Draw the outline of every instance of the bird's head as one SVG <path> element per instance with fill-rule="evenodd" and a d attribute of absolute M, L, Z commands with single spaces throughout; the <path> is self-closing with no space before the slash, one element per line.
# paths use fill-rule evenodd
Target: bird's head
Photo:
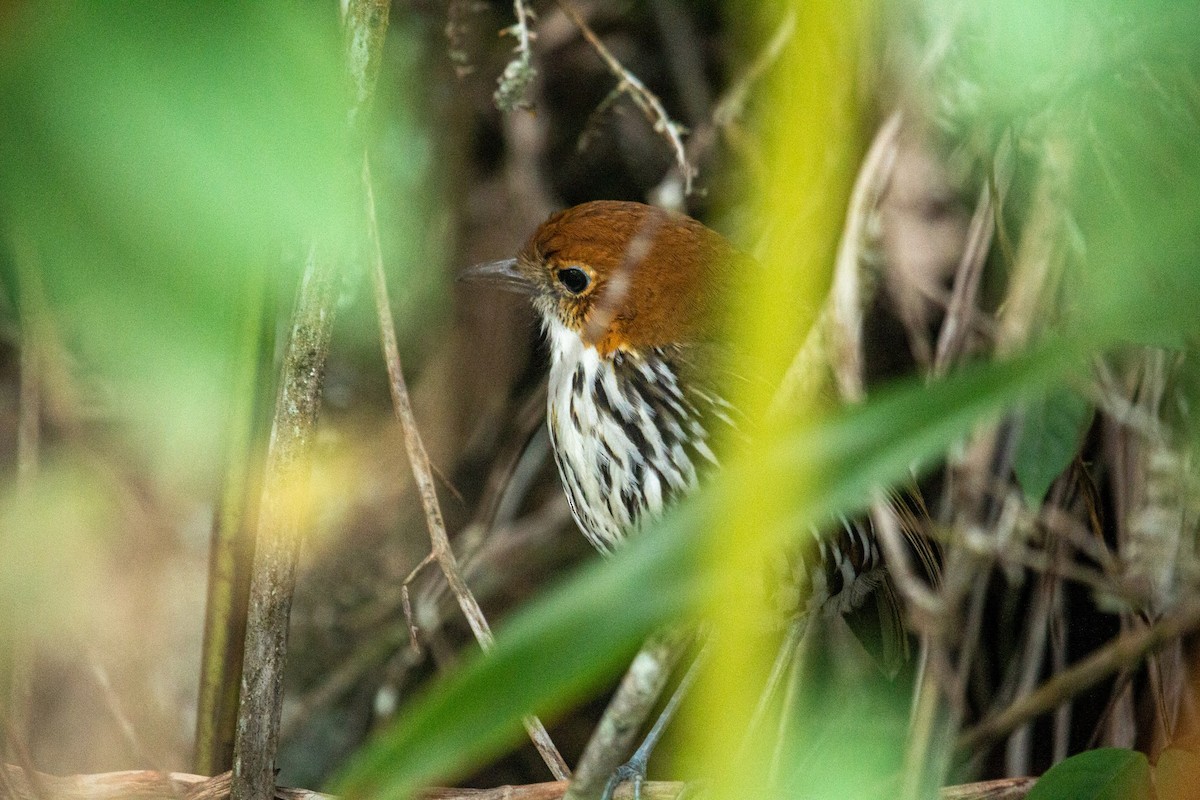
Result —
<path fill-rule="evenodd" d="M 639 203 L 595 200 L 551 215 L 532 235 L 516 258 L 479 265 L 463 273 L 467 279 L 489 279 L 529 295 L 547 327 L 561 325 L 603 356 L 689 343 L 710 334 L 722 312 L 734 271 L 742 258 L 723 237 L 691 218 Z"/>

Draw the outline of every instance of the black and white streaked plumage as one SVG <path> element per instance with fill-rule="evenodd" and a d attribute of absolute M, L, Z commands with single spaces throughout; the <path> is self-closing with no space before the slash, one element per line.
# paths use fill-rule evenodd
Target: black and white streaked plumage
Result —
<path fill-rule="evenodd" d="M 645 355 L 618 351 L 607 359 L 556 320 L 545 321 L 551 345 L 548 409 L 548 424 L 557 465 L 576 522 L 592 544 L 606 553 L 648 521 L 661 515 L 674 498 L 696 489 L 703 474 L 718 465 L 705 420 L 719 420 L 728 425 L 734 424 L 724 403 L 714 394 L 681 383 L 668 353 L 658 348 Z"/>

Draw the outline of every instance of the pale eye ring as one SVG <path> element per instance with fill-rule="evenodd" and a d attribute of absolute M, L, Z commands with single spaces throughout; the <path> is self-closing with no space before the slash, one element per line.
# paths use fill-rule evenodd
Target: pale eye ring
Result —
<path fill-rule="evenodd" d="M 581 268 L 576 266 L 571 266 L 558 270 L 556 277 L 560 284 L 569 292 L 576 295 L 580 294 L 588 288 L 591 282 L 591 279 L 587 272 Z"/>

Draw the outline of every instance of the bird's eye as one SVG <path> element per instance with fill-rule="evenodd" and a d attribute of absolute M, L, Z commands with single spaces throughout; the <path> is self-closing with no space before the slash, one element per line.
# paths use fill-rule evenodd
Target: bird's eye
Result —
<path fill-rule="evenodd" d="M 557 276 L 558 281 L 572 294 L 579 294 L 586 290 L 590 283 L 590 278 L 584 270 L 578 267 L 567 267 L 558 271 Z"/>

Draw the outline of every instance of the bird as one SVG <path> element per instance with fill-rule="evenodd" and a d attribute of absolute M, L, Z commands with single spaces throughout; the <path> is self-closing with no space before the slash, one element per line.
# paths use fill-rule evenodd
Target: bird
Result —
<path fill-rule="evenodd" d="M 733 367 L 737 360 L 724 343 L 731 297 L 758 265 L 718 233 L 689 216 L 637 202 L 597 200 L 557 211 L 536 228 L 516 256 L 470 267 L 463 278 L 498 284 L 527 296 L 540 319 L 549 348 L 547 423 L 555 462 L 574 519 L 584 536 L 602 553 L 610 553 L 641 532 L 720 468 L 722 444 L 737 440 L 743 417 L 725 397 L 733 380 L 746 380 Z M 846 613 L 859 607 L 884 578 L 884 561 L 869 527 L 843 520 L 833 535 L 813 535 L 804 558 L 784 557 L 782 569 L 804 587 L 790 596 L 807 595 L 802 612 Z"/>
<path fill-rule="evenodd" d="M 532 234 L 516 256 L 474 266 L 464 276 L 469 279 L 490 281 L 528 296 L 539 316 L 549 347 L 550 361 L 546 416 L 553 453 L 574 520 L 588 541 L 606 554 L 653 522 L 719 467 L 718 446 L 737 434 L 741 414 L 724 398 L 729 380 L 738 380 L 723 342 L 730 296 L 757 265 L 718 233 L 689 216 L 638 202 L 597 200 L 552 213 Z M 844 519 L 835 534 L 816 537 L 817 558 L 811 559 L 809 607 L 844 612 L 858 606 L 882 576 L 882 555 L 869 531 Z"/>

